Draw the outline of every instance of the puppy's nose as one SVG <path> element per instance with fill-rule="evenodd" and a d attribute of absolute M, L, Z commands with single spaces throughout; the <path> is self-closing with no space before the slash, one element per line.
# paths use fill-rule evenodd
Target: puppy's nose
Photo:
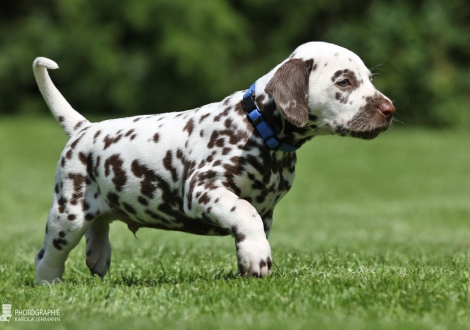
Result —
<path fill-rule="evenodd" d="M 396 109 L 395 108 L 393 104 L 389 101 L 385 99 L 379 104 L 379 106 L 378 107 L 380 112 L 387 118 L 392 116 L 395 112 Z"/>

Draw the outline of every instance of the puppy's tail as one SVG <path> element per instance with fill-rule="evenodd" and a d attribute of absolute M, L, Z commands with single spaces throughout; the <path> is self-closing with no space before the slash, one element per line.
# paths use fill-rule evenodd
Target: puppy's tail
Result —
<path fill-rule="evenodd" d="M 75 110 L 70 105 L 55 86 L 51 80 L 47 71 L 47 69 L 57 69 L 58 65 L 52 60 L 42 57 L 37 57 L 33 63 L 33 69 L 36 81 L 38 85 L 39 89 L 56 120 L 60 123 L 66 134 L 70 137 L 79 129 L 87 126 L 91 123 Z"/>

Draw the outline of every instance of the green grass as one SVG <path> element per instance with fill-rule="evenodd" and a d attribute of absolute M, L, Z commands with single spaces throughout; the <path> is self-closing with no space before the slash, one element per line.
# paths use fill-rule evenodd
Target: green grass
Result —
<path fill-rule="evenodd" d="M 44 227 L 52 195 L 55 166 L 66 139 L 58 124 L 51 119 L 22 119 L 0 118 L 0 301 L 11 300 L 14 309 L 60 309 L 60 323 L 0 323 L 0 329 L 28 328 L 106 329 L 115 328 L 202 329 L 462 329 L 470 328 L 470 254 L 470 133 L 463 132 L 393 129 L 372 141 L 333 137 L 316 138 L 300 150 L 297 179 L 292 190 L 276 209 L 274 226 L 270 239 L 274 260 L 273 275 L 265 279 L 247 279 L 235 277 L 236 261 L 234 243 L 231 237 L 215 238 L 152 230 L 139 230 L 137 241 L 121 222 L 112 224 L 113 259 L 110 271 L 104 280 L 91 277 L 84 263 L 84 241 L 73 251 L 68 259 L 63 284 L 51 287 L 35 286 L 34 255 L 42 243 Z"/>

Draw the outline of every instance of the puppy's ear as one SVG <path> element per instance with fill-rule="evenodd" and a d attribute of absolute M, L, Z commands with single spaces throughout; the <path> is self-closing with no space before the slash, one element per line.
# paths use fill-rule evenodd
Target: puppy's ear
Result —
<path fill-rule="evenodd" d="M 302 127 L 306 125 L 308 121 L 308 90 L 309 78 L 313 65 L 313 59 L 305 61 L 300 59 L 291 59 L 285 63 L 277 70 L 272 78 L 266 86 L 265 91 L 267 94 L 274 98 L 276 104 L 286 119 L 297 127 Z"/>

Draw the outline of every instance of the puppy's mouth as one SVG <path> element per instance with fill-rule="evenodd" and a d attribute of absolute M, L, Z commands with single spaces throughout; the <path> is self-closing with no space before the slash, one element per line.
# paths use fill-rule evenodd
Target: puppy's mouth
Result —
<path fill-rule="evenodd" d="M 366 140 L 370 140 L 375 138 L 381 133 L 385 131 L 389 128 L 390 124 L 388 122 L 387 124 L 382 126 L 376 127 L 370 129 L 358 130 L 350 129 L 343 127 L 338 127 L 336 131 L 336 133 L 342 136 L 348 136 L 356 138 L 358 138 Z"/>

